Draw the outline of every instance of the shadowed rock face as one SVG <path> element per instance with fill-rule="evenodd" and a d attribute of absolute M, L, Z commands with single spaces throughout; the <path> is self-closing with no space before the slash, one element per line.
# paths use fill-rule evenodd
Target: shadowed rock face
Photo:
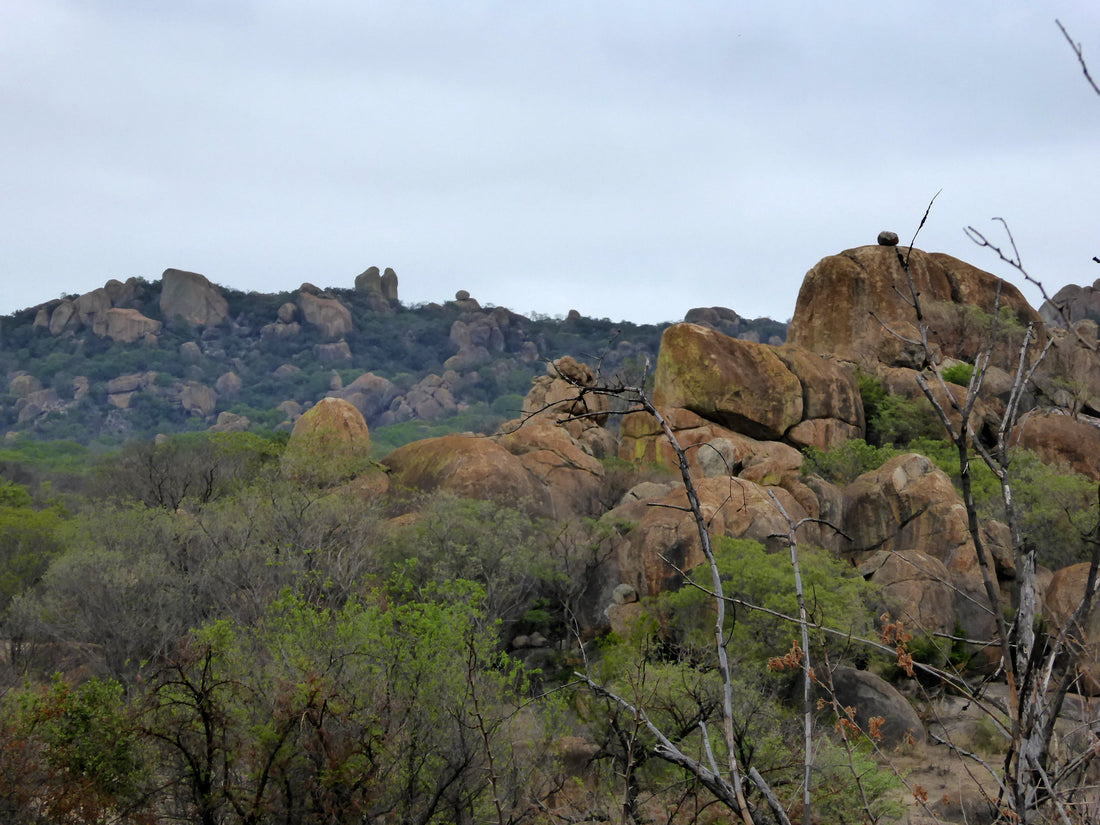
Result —
<path fill-rule="evenodd" d="M 831 673 L 835 698 L 842 708 L 851 706 L 857 710 L 855 720 L 863 731 L 869 730 L 869 720 L 874 717 L 880 717 L 884 720 L 881 725 L 882 745 L 886 747 L 894 747 L 910 741 L 924 742 L 927 737 L 924 725 L 916 711 L 898 691 L 882 678 L 867 671 L 854 670 L 848 667 L 838 667 Z"/>
<path fill-rule="evenodd" d="M 201 274 L 173 269 L 168 269 L 163 273 L 160 307 L 165 318 L 179 317 L 191 324 L 206 326 L 220 324 L 228 315 L 228 303 L 217 287 L 212 284 Z"/>

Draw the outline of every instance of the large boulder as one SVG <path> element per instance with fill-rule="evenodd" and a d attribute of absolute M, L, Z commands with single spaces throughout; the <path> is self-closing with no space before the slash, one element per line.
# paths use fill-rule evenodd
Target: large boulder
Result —
<path fill-rule="evenodd" d="M 1070 648 L 1078 657 L 1077 667 L 1081 678 L 1078 688 L 1080 692 L 1095 695 L 1100 694 L 1100 606 L 1094 596 L 1093 608 L 1086 622 L 1071 624 L 1071 620 L 1083 601 L 1090 563 L 1081 563 L 1055 571 L 1047 589 L 1044 605 L 1049 634 L 1053 636 L 1065 630 Z"/>
<path fill-rule="evenodd" d="M 522 508 L 541 514 L 547 514 L 552 510 L 548 494 L 532 477 L 518 457 L 490 438 L 467 435 L 449 435 L 416 441 L 394 450 L 381 462 L 390 469 L 392 482 L 398 486 L 430 492 L 438 490 L 461 497 L 495 501 L 505 505 Z"/>
<path fill-rule="evenodd" d="M 162 328 L 162 322 L 147 317 L 137 310 L 128 308 L 111 308 L 101 315 L 97 316 L 94 331 L 97 334 L 117 342 L 129 343 L 158 334 Z"/>
<path fill-rule="evenodd" d="M 572 436 L 583 443 L 592 440 L 591 431 L 600 430 L 607 421 L 611 406 L 608 398 L 590 391 L 596 386 L 596 375 L 589 366 L 568 355 L 547 365 L 546 374 L 535 378 L 522 406 L 522 416 L 525 421 L 546 420 L 564 426 Z"/>
<path fill-rule="evenodd" d="M 217 402 L 217 394 L 213 388 L 198 382 L 186 382 L 180 392 L 180 402 L 184 409 L 192 414 L 206 418 L 213 415 Z"/>
<path fill-rule="evenodd" d="M 741 317 L 733 310 L 723 306 L 691 308 L 685 315 L 684 322 L 707 327 L 731 337 L 737 337 L 741 331 Z"/>
<path fill-rule="evenodd" d="M 450 339 L 459 351 L 444 362 L 445 369 L 462 370 L 473 369 L 491 360 L 493 352 L 503 352 L 505 338 L 497 316 L 491 313 L 467 313 L 461 318 L 454 321 L 450 331 Z"/>
<path fill-rule="evenodd" d="M 383 273 L 381 280 L 381 291 L 382 295 L 387 301 L 394 302 L 398 301 L 398 278 L 396 272 L 388 266 Z"/>
<path fill-rule="evenodd" d="M 15 401 L 14 407 L 18 415 L 17 419 L 18 423 L 25 423 L 53 411 L 63 409 L 64 405 L 57 393 L 52 387 L 31 392 Z"/>
<path fill-rule="evenodd" d="M 39 379 L 33 375 L 24 371 L 20 371 L 13 375 L 8 384 L 9 392 L 13 395 L 20 398 L 25 397 L 42 389 L 42 385 Z"/>
<path fill-rule="evenodd" d="M 1076 322 L 1072 330 L 1056 329 L 1054 336 L 1054 343 L 1035 381 L 1045 396 L 1058 406 L 1074 412 L 1084 411 L 1092 415 L 1100 415 L 1100 356 L 1098 352 L 1098 326 L 1096 321 L 1088 319 Z"/>
<path fill-rule="evenodd" d="M 298 294 L 297 303 L 303 318 L 306 322 L 318 328 L 324 337 L 332 339 L 339 338 L 353 331 L 354 326 L 350 310 L 336 299 L 321 292 L 310 285 L 304 284 Z"/>
<path fill-rule="evenodd" d="M 242 389 L 243 383 L 240 377 L 234 371 L 228 371 L 219 376 L 215 383 L 215 390 L 220 397 L 231 398 L 237 395 Z"/>
<path fill-rule="evenodd" d="M 952 634 L 956 623 L 955 592 L 950 583 L 950 575 L 943 562 L 918 550 L 878 551 L 860 566 L 860 572 L 880 588 L 883 598 L 892 617 L 903 622 L 910 630 L 927 634 L 939 633 Z"/>
<path fill-rule="evenodd" d="M 52 335 L 59 335 L 64 331 L 77 323 L 74 319 L 76 318 L 76 310 L 75 305 L 72 301 L 65 299 L 60 302 L 53 310 L 50 316 L 49 326 L 49 330 Z"/>
<path fill-rule="evenodd" d="M 359 411 L 347 401 L 335 398 L 324 398 L 298 418 L 294 425 L 283 459 L 284 470 L 292 476 L 304 481 L 319 483 L 337 483 L 351 478 L 366 470 L 371 446 L 368 426 Z"/>
<path fill-rule="evenodd" d="M 1095 419 L 1079 419 L 1069 415 L 1050 413 L 1033 413 L 1025 418 L 1015 432 L 1014 443 L 1034 451 L 1046 464 L 1066 464 L 1074 471 L 1095 480 L 1100 479 L 1100 427 Z"/>
<path fill-rule="evenodd" d="M 788 472 L 798 472 L 803 460 L 802 453 L 789 445 L 774 441 L 760 441 L 708 420 L 688 410 L 680 408 L 661 408 L 659 412 L 684 451 L 691 471 L 704 476 L 739 476 L 759 483 L 774 484 Z M 620 457 L 627 461 L 659 464 L 679 472 L 678 457 L 655 417 L 646 412 L 638 411 L 623 416 L 620 427 L 621 436 Z"/>
<path fill-rule="evenodd" d="M 914 742 L 923 743 L 927 737 L 925 728 L 917 712 L 904 696 L 884 679 L 872 673 L 841 666 L 831 672 L 832 697 L 823 689 L 821 694 L 825 701 L 835 698 L 841 714 L 848 707 L 855 709 L 854 721 L 865 734 L 870 731 L 870 719 L 878 717 L 884 721 L 876 728 L 882 737 L 878 744 L 883 748 L 891 749 Z"/>
<path fill-rule="evenodd" d="M 705 562 L 696 522 L 688 508 L 685 489 L 681 486 L 657 501 L 632 501 L 615 508 L 602 517 L 606 524 L 631 526 L 616 549 L 620 581 L 633 585 L 641 594 L 652 595 L 680 586 L 681 578 L 677 568 L 687 571 Z M 786 536 L 789 527 L 766 488 L 752 482 L 728 478 L 702 478 L 695 484 L 701 508 L 713 536 L 721 535 L 759 540 L 777 551 L 784 546 L 778 536 Z M 797 521 L 808 514 L 787 491 L 779 488 L 771 488 L 790 516 Z M 807 533 L 807 540 L 816 543 Z"/>
<path fill-rule="evenodd" d="M 820 449 L 829 449 L 853 438 L 862 438 L 865 433 L 864 411 L 857 378 L 854 369 L 795 346 L 786 345 L 774 349 L 777 355 L 797 378 L 802 386 L 803 404 L 802 421 L 786 433 L 787 439 L 799 447 L 814 446 Z"/>
<path fill-rule="evenodd" d="M 924 360 L 920 347 L 907 342 L 920 341 L 914 310 L 909 301 L 910 289 L 900 258 L 907 251 L 899 247 L 875 245 L 856 248 L 822 259 L 805 276 L 788 331 L 788 343 L 855 364 L 873 375 L 879 365 L 920 368 Z M 999 286 L 1001 306 L 1011 309 L 1023 323 L 1034 323 L 1041 333 L 1043 321 L 1014 285 L 947 255 L 913 249 L 909 257 L 910 270 L 931 330 L 930 343 L 937 355 L 971 362 L 987 343 L 988 315 L 994 307 Z M 1017 356 L 1022 328 L 999 342 L 993 363 L 1012 363 Z"/>
<path fill-rule="evenodd" d="M 1040 307 L 1040 314 L 1049 325 L 1065 327 L 1067 318 L 1071 324 L 1086 319 L 1100 322 L 1100 278 L 1090 286 L 1068 285 L 1059 290 L 1051 299 Z"/>
<path fill-rule="evenodd" d="M 112 307 L 112 302 L 108 291 L 104 288 L 98 288 L 80 296 L 73 302 L 77 318 L 80 323 L 87 326 L 94 326 L 96 319 Z"/>
<path fill-rule="evenodd" d="M 354 285 L 356 291 L 371 293 L 381 293 L 381 276 L 379 267 L 375 266 L 371 266 L 366 270 L 355 278 Z"/>
<path fill-rule="evenodd" d="M 165 270 L 162 276 L 162 287 L 160 299 L 161 312 L 165 318 L 179 317 L 193 325 L 209 326 L 220 324 L 228 316 L 228 303 L 217 287 L 201 274 L 169 268 Z"/>
<path fill-rule="evenodd" d="M 655 377 L 654 402 L 656 406 L 684 408 L 730 429 L 759 439 L 778 440 L 803 419 L 803 396 L 801 383 L 771 347 L 731 338 L 708 328 L 692 324 L 676 324 L 666 330 L 662 337 Z"/>
<path fill-rule="evenodd" d="M 339 397 L 353 404 L 368 421 L 373 421 L 385 412 L 398 394 L 398 390 L 392 382 L 385 378 L 366 371 L 341 389 L 329 394 L 335 397 Z"/>
<path fill-rule="evenodd" d="M 592 517 L 599 515 L 605 509 L 600 499 L 605 470 L 598 460 L 586 452 L 578 441 L 564 428 L 543 420 L 533 422 L 495 437 L 498 443 L 518 458 L 527 471 L 544 486 L 549 495 L 552 519 L 564 519 L 575 516 Z"/>
<path fill-rule="evenodd" d="M 891 459 L 878 469 L 862 475 L 844 489 L 843 529 L 848 539 L 846 553 L 856 564 L 864 564 L 880 553 L 921 553 L 941 562 L 947 573 L 947 582 L 955 593 L 955 618 L 970 639 L 990 639 L 993 634 L 994 624 L 975 550 L 969 531 L 965 507 L 950 478 L 925 457 L 917 454 L 905 454 Z M 908 609 L 914 616 L 921 612 L 919 607 L 910 605 Z M 928 569 L 917 565 L 925 578 Z"/>

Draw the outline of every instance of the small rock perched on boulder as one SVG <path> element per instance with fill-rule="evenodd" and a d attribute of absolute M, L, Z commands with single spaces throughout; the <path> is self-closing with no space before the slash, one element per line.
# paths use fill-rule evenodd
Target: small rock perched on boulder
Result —
<path fill-rule="evenodd" d="M 895 232 L 889 231 L 883 231 L 878 234 L 877 241 L 878 245 L 887 246 L 896 246 L 899 242 L 899 237 Z"/>

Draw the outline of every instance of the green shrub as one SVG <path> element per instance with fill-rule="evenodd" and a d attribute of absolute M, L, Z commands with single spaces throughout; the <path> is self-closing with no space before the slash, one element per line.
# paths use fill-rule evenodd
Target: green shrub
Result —
<path fill-rule="evenodd" d="M 866 441 L 875 446 L 903 446 L 917 438 L 928 437 L 935 438 L 942 437 L 942 426 L 934 411 L 924 398 L 912 399 L 890 393 L 883 381 L 871 376 L 860 374 L 857 378 L 865 415 L 866 427 Z"/>
<path fill-rule="evenodd" d="M 801 471 L 804 476 L 816 474 L 835 484 L 843 486 L 852 482 L 859 476 L 877 468 L 902 452 L 890 446 L 879 447 L 873 446 L 860 439 L 853 439 L 829 450 L 824 450 L 811 446 L 805 449 Z"/>
<path fill-rule="evenodd" d="M 965 363 L 957 363 L 946 367 L 941 370 L 941 376 L 947 382 L 965 387 L 969 386 L 974 370 L 974 365 Z"/>

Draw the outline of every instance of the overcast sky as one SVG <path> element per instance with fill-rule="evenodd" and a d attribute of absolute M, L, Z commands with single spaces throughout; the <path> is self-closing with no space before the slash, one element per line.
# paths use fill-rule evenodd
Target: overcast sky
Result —
<path fill-rule="evenodd" d="M 1100 272 L 1100 104 L 1054 21 L 1058 17 L 1083 46 L 1093 74 L 1100 77 L 1100 2 L 1007 3 L 1002 0 L 838 3 L 550 0 L 251 0 L 0 0 L 0 314 L 136 275 L 155 280 L 168 267 L 193 270 L 226 287 L 267 292 L 294 289 L 303 282 L 347 288 L 371 264 L 397 270 L 403 302 L 444 301 L 463 288 L 483 303 L 554 315 L 568 312 L 640 322 L 679 320 L 690 307 L 722 305 L 748 317 L 790 318 L 803 275 L 820 257 L 871 242 L 883 228 L 910 239 L 931 196 L 942 190 L 917 246 L 956 255 L 999 274 L 1008 272 L 963 236 L 967 223 L 995 231 L 993 216 L 1009 219 L 1026 266 L 1053 291 L 1067 283 L 1092 284 Z"/>

